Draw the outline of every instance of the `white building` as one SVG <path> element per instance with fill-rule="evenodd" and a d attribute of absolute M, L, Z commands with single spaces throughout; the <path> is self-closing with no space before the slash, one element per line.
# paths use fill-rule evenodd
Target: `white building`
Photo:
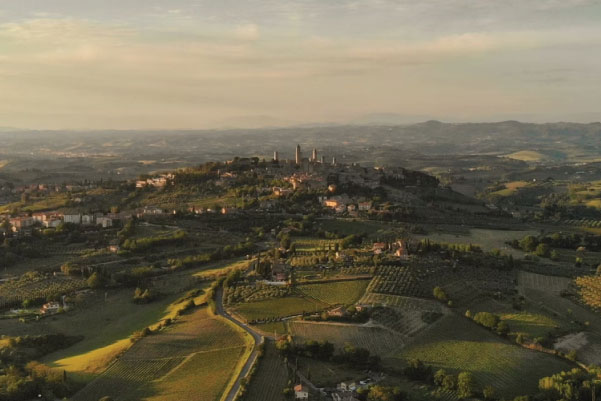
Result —
<path fill-rule="evenodd" d="M 108 228 L 113 226 L 113 221 L 111 218 L 102 216 L 104 217 L 98 217 L 96 220 L 96 224 L 101 226 L 104 228 Z"/>
<path fill-rule="evenodd" d="M 82 215 L 80 214 L 65 214 L 64 217 L 64 222 L 67 223 L 77 224 L 81 224 L 82 219 Z"/>
<path fill-rule="evenodd" d="M 302 384 L 299 384 L 294 387 L 295 395 L 295 399 L 298 400 L 308 400 L 309 398 L 309 392 L 307 387 Z"/>

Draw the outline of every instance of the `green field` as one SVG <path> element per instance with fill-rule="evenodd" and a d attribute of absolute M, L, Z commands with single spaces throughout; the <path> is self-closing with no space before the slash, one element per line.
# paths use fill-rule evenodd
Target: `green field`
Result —
<path fill-rule="evenodd" d="M 511 254 L 515 257 L 524 255 L 524 252 L 512 248 L 505 243 L 514 239 L 520 239 L 527 235 L 537 235 L 538 231 L 505 230 L 483 229 L 470 229 L 469 234 L 433 233 L 427 236 L 431 241 L 437 242 L 471 244 L 479 245 L 485 251 L 489 251 L 497 248 L 507 254 Z"/>
<path fill-rule="evenodd" d="M 399 361 L 418 358 L 435 369 L 442 368 L 452 372 L 471 371 L 475 376 L 479 386 L 493 385 L 504 397 L 508 397 L 537 392 L 538 379 L 573 367 L 565 361 L 553 356 L 535 351 L 525 349 L 504 340 L 464 318 L 457 316 L 447 316 L 434 328 L 422 333 L 416 341 L 398 353 L 394 359 L 385 362 L 397 366 L 403 362 Z"/>
<path fill-rule="evenodd" d="M 325 283 L 299 285 L 297 288 L 304 294 L 321 302 L 332 305 L 348 305 L 353 304 L 359 300 L 363 295 L 369 283 L 369 280 L 355 280 L 351 281 L 344 281 Z"/>
<path fill-rule="evenodd" d="M 375 235 L 380 231 L 385 231 L 391 229 L 391 225 L 385 222 L 381 222 L 369 220 L 357 219 L 346 219 L 336 218 L 334 219 L 323 219 L 319 220 L 321 226 L 324 230 L 344 235 L 361 234 Z"/>
<path fill-rule="evenodd" d="M 317 301 L 301 297 L 286 297 L 282 298 L 274 298 L 255 302 L 239 304 L 232 308 L 233 312 L 240 315 L 248 321 L 290 316 L 302 314 L 304 312 L 314 312 L 326 309 L 330 305 Z"/>
<path fill-rule="evenodd" d="M 522 334 L 526 335 L 530 338 L 534 338 L 547 335 L 548 333 L 553 331 L 560 326 L 560 323 L 556 320 L 548 316 L 538 313 L 521 312 L 517 313 L 508 313 L 500 314 L 500 318 L 508 324 L 512 334 Z"/>
<path fill-rule="evenodd" d="M 509 182 L 505 184 L 505 189 L 500 190 L 495 192 L 493 192 L 489 195 L 495 195 L 504 197 L 506 196 L 510 196 L 516 193 L 519 189 L 524 187 L 528 185 L 529 184 L 525 181 L 512 181 L 514 182 Z"/>
<path fill-rule="evenodd" d="M 280 321 L 278 322 L 274 322 L 258 324 L 251 326 L 256 330 L 268 336 L 276 335 L 283 335 L 288 333 L 288 329 L 285 322 Z"/>

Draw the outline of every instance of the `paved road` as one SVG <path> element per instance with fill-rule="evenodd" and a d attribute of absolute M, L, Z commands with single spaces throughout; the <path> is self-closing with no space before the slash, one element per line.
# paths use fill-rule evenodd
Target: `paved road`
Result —
<path fill-rule="evenodd" d="M 239 321 L 228 314 L 223 307 L 223 291 L 221 288 L 217 291 L 215 300 L 216 306 L 216 313 L 221 316 L 229 320 L 244 330 L 252 336 L 254 342 L 253 346 L 253 350 L 240 373 L 239 374 L 234 384 L 227 395 L 224 401 L 233 401 L 240 388 L 241 381 L 248 373 L 252 367 L 258 356 L 258 346 L 263 343 L 264 338 L 251 328 L 244 323 Z"/>

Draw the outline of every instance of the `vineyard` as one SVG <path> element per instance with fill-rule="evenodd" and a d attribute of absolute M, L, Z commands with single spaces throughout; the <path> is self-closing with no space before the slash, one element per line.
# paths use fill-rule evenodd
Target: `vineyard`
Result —
<path fill-rule="evenodd" d="M 397 354 L 396 358 L 408 360 L 414 358 L 418 358 L 435 369 L 444 369 L 450 372 L 471 371 L 475 376 L 479 386 L 492 385 L 505 397 L 513 397 L 520 394 L 536 392 L 539 378 L 570 369 L 571 365 L 553 356 L 535 351 L 527 350 L 499 339 L 498 337 L 464 318 L 456 316 L 446 316 L 437 326 L 435 330 L 428 330 L 422 333 L 417 340 Z"/>
<path fill-rule="evenodd" d="M 431 298 L 433 288 L 437 286 L 443 287 L 454 302 L 468 303 L 482 292 L 499 292 L 506 293 L 514 290 L 514 273 L 510 271 L 505 271 L 483 267 L 458 266 L 452 267 L 447 262 L 436 259 L 431 259 L 405 266 L 386 265 L 377 267 L 375 275 L 367 289 L 368 294 L 375 293 L 410 297 Z"/>
<path fill-rule="evenodd" d="M 138 341 L 103 373 L 74 396 L 73 401 L 95 401 L 104 396 L 110 396 L 116 401 L 146 398 L 166 400 L 176 400 L 183 395 L 188 399 L 212 401 L 218 400 L 239 360 L 246 349 L 246 337 L 219 318 L 210 316 L 207 309 L 198 310 L 158 333 L 147 336 Z M 200 379 L 204 384 L 204 390 L 200 393 L 196 387 L 189 387 Z"/>
<path fill-rule="evenodd" d="M 370 292 L 417 297 L 424 297 L 429 295 L 416 276 L 408 266 L 380 266 L 377 270 L 376 275 L 369 285 L 367 290 Z"/>
<path fill-rule="evenodd" d="M 322 323 L 298 321 L 291 321 L 290 326 L 291 332 L 295 341 L 305 341 L 309 340 L 328 341 L 339 347 L 343 347 L 347 342 L 355 346 L 367 349 L 372 353 L 383 357 L 398 349 L 403 346 L 405 342 L 403 337 L 399 334 L 393 331 L 379 327 L 361 326 L 357 325 L 343 324 Z"/>
<path fill-rule="evenodd" d="M 302 293 L 323 303 L 333 305 L 348 305 L 353 304 L 360 299 L 363 294 L 364 294 L 369 282 L 368 280 L 354 280 L 350 281 L 339 281 L 326 283 L 310 284 L 301 285 L 297 287 Z"/>
<path fill-rule="evenodd" d="M 579 294 L 583 302 L 589 306 L 597 310 L 601 310 L 601 276 L 583 276 L 575 278 L 575 283 L 579 290 Z"/>
<path fill-rule="evenodd" d="M 276 349 L 272 342 L 266 342 L 265 347 L 264 354 L 260 361 L 256 372 L 251 381 L 244 399 L 246 401 L 285 401 L 286 397 L 283 394 L 283 389 L 286 385 L 288 380 L 288 371 L 284 361 Z"/>
<path fill-rule="evenodd" d="M 545 275 L 522 271 L 518 271 L 518 289 L 522 294 L 525 288 L 545 291 L 551 293 L 560 294 L 562 291 L 567 289 L 571 281 L 569 278 Z"/>
<path fill-rule="evenodd" d="M 402 311 L 390 308 L 384 308 L 373 311 L 372 318 L 376 323 L 395 331 L 404 337 L 413 337 L 418 332 L 424 329 L 429 324 L 426 320 L 426 314 L 429 314 L 431 320 L 435 320 L 442 315 L 432 312 L 424 312 L 413 310 Z"/>
<path fill-rule="evenodd" d="M 362 304 L 377 306 L 383 306 L 403 310 L 423 311 L 442 312 L 442 308 L 441 303 L 430 300 L 402 296 L 373 293 L 367 293 L 360 299 L 359 303 Z"/>
<path fill-rule="evenodd" d="M 43 302 L 51 298 L 70 293 L 87 287 L 86 281 L 82 279 L 65 276 L 58 276 L 44 275 L 36 273 L 29 273 L 16 280 L 6 282 L 0 285 L 0 309 L 20 306 L 26 299 L 35 303 Z"/>
<path fill-rule="evenodd" d="M 232 308 L 233 312 L 237 313 L 250 322 L 276 319 L 280 319 L 286 317 L 321 311 L 329 307 L 329 305 L 316 300 L 311 300 L 303 297 L 291 296 L 293 297 L 275 298 L 255 302 L 238 304 Z"/>

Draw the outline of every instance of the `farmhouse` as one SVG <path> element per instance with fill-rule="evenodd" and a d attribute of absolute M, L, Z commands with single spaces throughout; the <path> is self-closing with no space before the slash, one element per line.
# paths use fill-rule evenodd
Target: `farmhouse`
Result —
<path fill-rule="evenodd" d="M 288 278 L 288 270 L 286 265 L 282 264 L 275 264 L 272 268 L 272 281 L 277 282 L 285 282 Z"/>
<path fill-rule="evenodd" d="M 309 398 L 309 393 L 308 389 L 305 385 L 301 384 L 299 384 L 294 387 L 295 395 L 295 399 L 298 400 L 308 400 Z"/>
<path fill-rule="evenodd" d="M 357 384 L 353 381 L 346 381 L 339 383 L 337 386 L 337 390 L 344 392 L 355 391 L 357 388 Z"/>
<path fill-rule="evenodd" d="M 336 393 L 332 393 L 332 399 L 335 401 L 359 401 L 359 399 L 354 396 L 352 392 L 340 392 Z"/>
<path fill-rule="evenodd" d="M 386 243 L 384 242 L 377 242 L 373 244 L 372 249 L 373 253 L 377 255 L 382 254 L 388 247 Z"/>
<path fill-rule="evenodd" d="M 346 310 L 344 309 L 345 308 L 341 306 L 336 308 L 335 308 L 327 312 L 328 316 L 338 317 L 342 317 L 346 315 Z"/>
<path fill-rule="evenodd" d="M 44 304 L 40 310 L 40 313 L 45 314 L 51 314 L 58 313 L 61 307 L 60 303 L 56 302 L 49 302 L 45 304 Z"/>

